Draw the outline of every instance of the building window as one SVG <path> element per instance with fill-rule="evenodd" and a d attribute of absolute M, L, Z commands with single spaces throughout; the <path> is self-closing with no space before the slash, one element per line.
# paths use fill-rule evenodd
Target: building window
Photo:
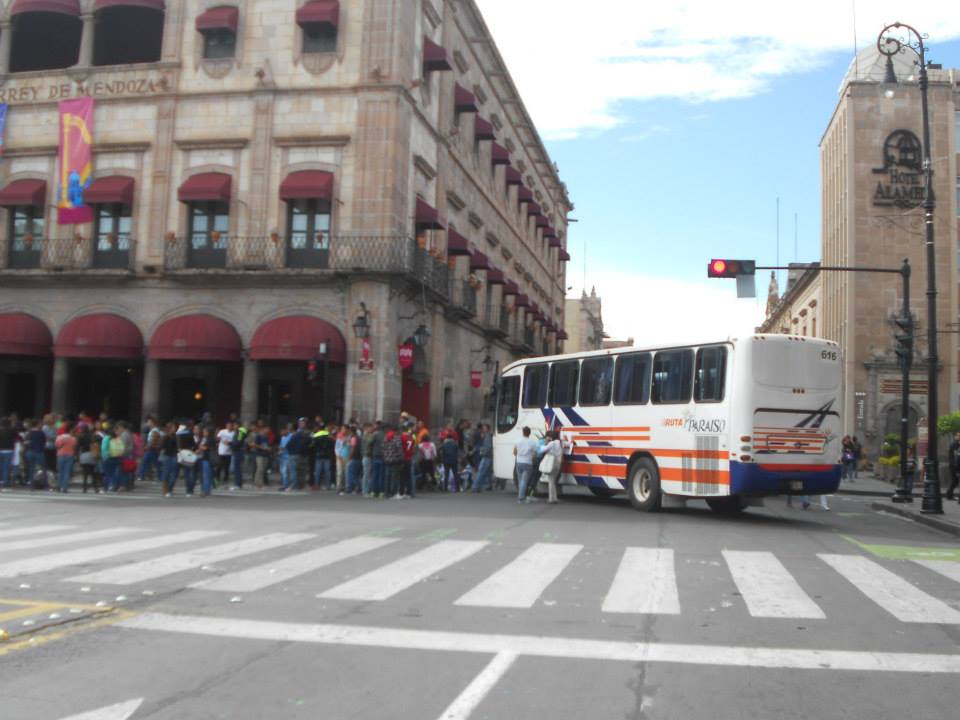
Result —
<path fill-rule="evenodd" d="M 94 267 L 127 267 L 128 261 L 130 234 L 132 225 L 131 206 L 120 203 L 95 204 L 94 231 L 95 244 L 94 249 Z"/>
<path fill-rule="evenodd" d="M 99 66 L 158 62 L 160 60 L 164 25 L 164 11 L 155 7 L 141 6 L 134 3 L 127 5 L 106 6 L 96 12 L 96 31 L 94 35 L 93 64 Z"/>
<path fill-rule="evenodd" d="M 77 17 L 61 12 L 36 12 L 30 11 L 17 13 L 12 19 L 12 24 L 3 31 L 11 33 L 10 72 L 45 70 L 68 68 L 78 63 L 82 31 L 82 21 Z"/>
<path fill-rule="evenodd" d="M 288 264 L 295 267 L 312 266 L 326 267 L 330 244 L 330 201 L 325 199 L 300 199 L 288 201 L 287 243 L 288 247 Z"/>
<path fill-rule="evenodd" d="M 332 53 L 337 50 L 337 27 L 329 23 L 312 22 L 302 24 L 303 37 L 302 54 Z"/>
<path fill-rule="evenodd" d="M 230 29 L 224 28 L 220 28 L 203 31 L 203 59 L 229 59 L 234 57 L 236 46 L 236 33 Z"/>
<path fill-rule="evenodd" d="M 200 201 L 189 203 L 190 215 L 190 253 L 189 264 L 193 267 L 225 267 L 228 242 L 227 233 L 229 229 L 229 207 L 226 201 Z"/>
<path fill-rule="evenodd" d="M 45 228 L 44 208 L 40 206 L 16 206 L 8 208 L 8 238 L 10 238 L 10 251 L 9 266 L 15 268 L 36 268 L 40 266 Z"/>

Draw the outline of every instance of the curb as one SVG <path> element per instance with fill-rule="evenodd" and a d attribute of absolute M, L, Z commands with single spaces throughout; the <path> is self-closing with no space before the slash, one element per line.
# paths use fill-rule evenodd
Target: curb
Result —
<path fill-rule="evenodd" d="M 888 491 L 868 490 L 852 490 L 844 488 L 845 489 L 837 489 L 836 495 L 864 496 L 869 497 L 885 497 L 889 498 L 893 493 L 893 489 Z"/>
<path fill-rule="evenodd" d="M 911 511 L 891 503 L 882 503 L 876 502 L 871 504 L 871 508 L 878 511 L 885 512 L 903 517 L 954 536 L 960 538 L 960 524 L 938 519 L 935 516 L 925 515 L 915 511 Z"/>

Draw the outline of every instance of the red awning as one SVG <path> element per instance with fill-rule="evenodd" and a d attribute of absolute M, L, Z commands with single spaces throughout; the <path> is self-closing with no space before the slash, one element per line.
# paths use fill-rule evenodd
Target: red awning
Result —
<path fill-rule="evenodd" d="M 559 253 L 559 260 L 562 262 L 569 262 L 571 259 L 571 257 L 567 251 L 562 248 Z"/>
<path fill-rule="evenodd" d="M 507 166 L 505 170 L 506 182 L 506 186 L 515 185 L 521 185 L 523 181 L 521 173 L 513 167 Z"/>
<path fill-rule="evenodd" d="M 423 200 L 418 197 L 416 201 L 415 219 L 415 223 L 417 230 L 446 229 L 445 223 L 440 219 L 438 211 Z"/>
<path fill-rule="evenodd" d="M 534 196 L 531 190 L 526 187 L 521 185 L 518 191 L 518 205 L 527 202 L 533 202 Z"/>
<path fill-rule="evenodd" d="M 516 282 L 509 280 L 505 280 L 503 292 L 504 297 L 512 295 L 519 295 L 519 288 Z"/>
<path fill-rule="evenodd" d="M 432 41 L 428 37 L 424 36 L 423 41 L 423 74 L 436 71 L 451 71 L 453 68 L 449 61 L 447 50 L 442 46 Z"/>
<path fill-rule="evenodd" d="M 525 294 L 519 293 L 517 297 L 515 304 L 516 308 L 529 308 L 530 302 L 528 296 Z"/>
<path fill-rule="evenodd" d="M 489 270 L 490 266 L 488 258 L 485 254 L 479 251 L 472 251 L 470 258 L 470 271 L 485 270 Z"/>
<path fill-rule="evenodd" d="M 222 173 L 201 173 L 190 177 L 181 185 L 178 191 L 179 202 L 206 201 L 221 201 L 230 202 L 232 176 Z"/>
<path fill-rule="evenodd" d="M 52 336 L 46 325 L 40 320 L 30 315 L 23 313 L 6 313 L 0 315 L 0 355 L 9 355 L 39 357 L 47 357 L 51 354 Z"/>
<path fill-rule="evenodd" d="M 504 147 L 495 142 L 493 142 L 491 146 L 491 161 L 493 165 L 510 165 L 510 152 Z"/>
<path fill-rule="evenodd" d="M 569 337 L 565 330 L 560 329 L 562 330 L 558 330 L 557 336 L 557 340 L 565 340 L 569 339 Z"/>
<path fill-rule="evenodd" d="M 33 206 L 44 207 L 46 196 L 46 180 L 21 179 L 8 183 L 0 192 L 0 207 L 23 206 Z"/>
<path fill-rule="evenodd" d="M 165 0 L 96 0 L 95 5 L 95 10 L 100 10 L 109 7 L 119 7 L 123 6 L 132 7 L 138 7 L 163 11 L 165 8 Z"/>
<path fill-rule="evenodd" d="M 527 213 L 529 217 L 538 216 L 542 213 L 542 209 L 538 203 L 531 201 L 528 205 Z"/>
<path fill-rule="evenodd" d="M 81 12 L 79 0 L 15 0 L 10 10 L 10 16 L 28 12 L 45 12 L 63 14 L 76 17 L 80 16 Z"/>
<path fill-rule="evenodd" d="M 277 318 L 261 325 L 254 334 L 249 351 L 249 357 L 254 360 L 287 360 L 306 361 L 315 358 L 321 358 L 334 363 L 344 364 L 346 360 L 346 345 L 343 335 L 334 325 L 318 318 L 302 315 L 295 315 Z M 326 356 L 320 354 L 320 344 L 326 344 Z"/>
<path fill-rule="evenodd" d="M 196 314 L 179 317 L 166 321 L 156 329 L 149 344 L 148 355 L 149 359 L 166 360 L 221 361 L 237 362 L 241 360 L 242 345 L 239 335 L 232 325 L 221 319 L 205 314 Z"/>
<path fill-rule="evenodd" d="M 548 247 L 553 248 L 562 248 L 562 243 L 560 239 L 554 235 L 548 239 Z"/>
<path fill-rule="evenodd" d="M 556 231 L 552 225 L 548 225 L 545 229 L 544 227 L 543 238 L 545 239 L 556 238 L 557 236 Z"/>
<path fill-rule="evenodd" d="M 487 271 L 487 283 L 490 285 L 505 285 L 505 280 L 504 275 L 502 271 L 491 266 Z"/>
<path fill-rule="evenodd" d="M 549 226 L 549 221 L 544 215 L 540 214 L 536 216 L 536 228 L 545 228 Z"/>
<path fill-rule="evenodd" d="M 470 245 L 468 239 L 452 228 L 447 230 L 447 256 L 468 256 L 471 254 Z"/>
<path fill-rule="evenodd" d="M 455 91 L 454 95 L 455 109 L 455 113 L 470 112 L 478 112 L 475 95 L 467 90 L 459 84 L 455 84 Z"/>
<path fill-rule="evenodd" d="M 495 140 L 496 136 L 494 127 L 492 123 L 477 115 L 475 119 L 475 132 L 474 137 L 477 142 L 485 140 Z"/>
<path fill-rule="evenodd" d="M 83 194 L 84 201 L 89 204 L 121 203 L 129 206 L 133 206 L 134 179 L 123 176 L 110 176 L 95 180 Z"/>
<path fill-rule="evenodd" d="M 324 23 L 337 27 L 339 20 L 339 4 L 338 0 L 313 0 L 300 7 L 296 13 L 296 21 L 298 25 L 302 26 L 306 24 L 317 23 Z"/>
<path fill-rule="evenodd" d="M 211 8 L 202 13 L 196 18 L 195 25 L 197 31 L 202 32 L 216 30 L 228 30 L 234 33 L 237 31 L 239 18 L 239 8 L 232 6 L 220 6 Z"/>
<path fill-rule="evenodd" d="M 322 171 L 309 170 L 295 172 L 288 174 L 281 184 L 279 191 L 280 198 L 285 201 L 300 199 L 332 199 L 334 173 Z"/>
<path fill-rule="evenodd" d="M 106 313 L 81 316 L 68 322 L 59 332 L 54 347 L 54 356 L 69 358 L 138 359 L 143 358 L 143 340 L 141 332 L 133 322 L 118 315 Z"/>

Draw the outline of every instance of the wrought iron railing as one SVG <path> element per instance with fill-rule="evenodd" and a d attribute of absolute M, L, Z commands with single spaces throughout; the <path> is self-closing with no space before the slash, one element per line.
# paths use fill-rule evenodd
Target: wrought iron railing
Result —
<path fill-rule="evenodd" d="M 477 313 L 477 295 L 475 287 L 467 280 L 461 279 L 452 280 L 449 296 L 451 304 L 456 309 L 469 316 L 475 316 Z"/>
<path fill-rule="evenodd" d="M 136 240 L 126 236 L 113 236 L 97 238 L 89 238 L 78 235 L 71 238 L 21 238 L 14 242 L 0 258 L 0 267 L 8 269 L 40 269 L 54 271 L 83 271 L 108 269 L 133 270 L 136 253 Z"/>

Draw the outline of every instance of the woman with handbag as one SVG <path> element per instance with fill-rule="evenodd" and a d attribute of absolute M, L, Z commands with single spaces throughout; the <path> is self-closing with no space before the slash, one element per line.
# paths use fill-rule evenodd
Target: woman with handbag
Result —
<path fill-rule="evenodd" d="M 188 420 L 188 424 L 179 425 L 176 435 L 178 452 L 177 457 L 178 466 L 183 472 L 186 489 L 185 497 L 192 497 L 196 478 L 195 472 L 197 460 L 195 440 L 192 427 L 193 423 Z"/>
<path fill-rule="evenodd" d="M 162 494 L 166 497 L 171 497 L 179 471 L 179 467 L 177 459 L 178 449 L 178 443 L 176 433 L 176 425 L 170 421 L 166 426 L 161 445 L 161 468 Z"/>
<path fill-rule="evenodd" d="M 546 478 L 548 485 L 548 503 L 553 504 L 558 503 L 557 490 L 557 484 L 561 469 L 563 452 L 562 446 L 556 431 L 549 431 L 546 435 L 548 441 L 544 448 L 543 457 L 539 465 L 540 472 Z"/>

